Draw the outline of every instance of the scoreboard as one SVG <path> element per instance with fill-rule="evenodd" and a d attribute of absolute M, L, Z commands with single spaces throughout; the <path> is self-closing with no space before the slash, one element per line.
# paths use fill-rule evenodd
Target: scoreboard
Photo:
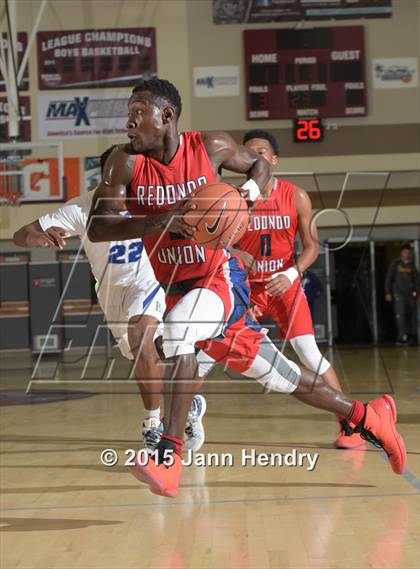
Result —
<path fill-rule="evenodd" d="M 305 29 L 280 29 L 248 30 L 244 31 L 247 99 L 247 116 L 248 120 L 269 119 L 292 119 L 296 117 L 344 117 L 365 116 L 367 112 L 365 73 L 364 26 L 345 26 Z"/>

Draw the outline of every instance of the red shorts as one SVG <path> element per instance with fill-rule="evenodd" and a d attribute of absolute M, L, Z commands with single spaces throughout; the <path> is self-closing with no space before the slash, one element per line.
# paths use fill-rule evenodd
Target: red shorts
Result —
<path fill-rule="evenodd" d="M 299 281 L 297 279 L 284 294 L 277 296 L 269 296 L 265 290 L 265 283 L 251 283 L 251 305 L 256 305 L 262 313 L 262 317 L 270 317 L 275 321 L 279 328 L 281 337 L 286 340 L 294 338 L 298 336 L 310 334 L 314 335 L 312 318 L 307 300 Z"/>
<path fill-rule="evenodd" d="M 223 339 L 213 339 L 202 342 L 197 342 L 197 346 L 201 348 L 205 353 L 224 366 L 239 373 L 247 371 L 252 365 L 258 353 L 260 345 L 265 336 L 260 330 L 260 327 L 246 314 L 239 320 L 230 326 L 226 331 Z"/>
<path fill-rule="evenodd" d="M 220 336 L 206 340 L 196 342 L 196 347 L 201 349 L 216 361 L 237 372 L 241 373 L 250 368 L 257 355 L 261 343 L 265 336 L 261 331 L 261 327 L 252 320 L 248 314 L 250 288 L 247 278 L 247 273 L 238 262 L 237 258 L 233 257 L 218 271 L 210 276 L 195 282 L 190 290 L 202 288 L 215 292 L 223 302 L 224 308 L 224 330 Z M 167 310 L 171 310 L 183 295 L 166 295 Z"/>

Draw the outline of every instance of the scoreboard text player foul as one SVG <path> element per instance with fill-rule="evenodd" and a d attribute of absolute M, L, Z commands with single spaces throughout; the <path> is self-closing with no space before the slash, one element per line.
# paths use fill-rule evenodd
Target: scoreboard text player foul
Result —
<path fill-rule="evenodd" d="M 299 30 L 294 29 L 244 30 L 247 95 L 247 119 L 288 119 L 302 116 L 309 117 L 342 117 L 363 116 L 367 115 L 366 97 L 364 39 L 364 29 L 362 26 L 318 28 Z"/>

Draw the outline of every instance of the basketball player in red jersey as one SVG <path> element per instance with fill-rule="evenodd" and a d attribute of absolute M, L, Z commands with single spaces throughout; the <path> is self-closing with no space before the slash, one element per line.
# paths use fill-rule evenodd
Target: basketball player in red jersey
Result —
<path fill-rule="evenodd" d="M 171 400 L 164 433 L 158 445 L 158 461 L 151 456 L 145 466 L 139 465 L 131 470 L 135 476 L 148 484 L 152 492 L 172 497 L 177 494 L 182 466 L 182 438 L 191 401 L 199 383 L 195 351 L 196 345 L 214 359 L 257 380 L 270 390 L 288 393 L 309 404 L 338 414 L 355 423 L 363 435 L 386 450 L 394 472 L 401 473 L 407 458 L 402 437 L 396 432 L 396 410 L 392 398 L 386 395 L 364 405 L 333 389 L 314 373 L 301 369 L 278 352 L 265 336 L 248 322 L 246 313 L 249 293 L 244 271 L 236 259 L 223 250 L 209 250 L 194 243 L 194 228 L 185 223 L 182 216 L 189 208 L 183 202 L 197 186 L 216 181 L 216 172 L 223 167 L 248 176 L 248 182 L 242 187 L 253 200 L 269 182 L 270 170 L 265 159 L 235 142 L 227 133 L 178 132 L 178 121 L 181 111 L 181 100 L 177 89 L 168 81 L 155 78 L 141 82 L 134 88 L 128 103 L 127 129 L 130 143 L 117 148 L 108 159 L 102 181 L 96 192 L 90 215 L 88 235 L 92 241 L 123 239 L 141 236 L 157 279 L 166 290 L 167 312 L 164 318 L 163 349 L 166 358 L 172 363 Z M 122 218 L 118 213 L 126 205 L 132 214 L 132 218 Z"/>
<path fill-rule="evenodd" d="M 255 308 L 254 312 L 260 317 L 272 317 L 277 324 L 284 340 L 289 340 L 303 365 L 314 372 L 318 373 L 328 384 L 338 391 L 342 391 L 339 381 L 332 366 L 320 352 L 315 340 L 312 318 L 306 298 L 300 283 L 300 274 L 307 270 L 318 257 L 319 249 L 317 230 L 312 221 L 312 205 L 308 194 L 302 189 L 289 182 L 274 177 L 272 173 L 263 193 L 264 197 L 257 199 L 252 210 L 248 231 L 237 246 L 236 252 L 249 270 L 249 278 L 251 285 L 251 303 Z M 272 172 L 278 163 L 279 153 L 277 141 L 269 132 L 260 129 L 247 132 L 243 140 L 244 145 L 264 158 L 268 163 Z M 359 433 L 353 433 L 352 429 L 344 417 L 338 417 L 342 429 L 334 444 L 339 448 L 352 448 L 365 444 Z M 297 261 L 293 259 L 297 231 L 301 237 L 302 251 Z"/>

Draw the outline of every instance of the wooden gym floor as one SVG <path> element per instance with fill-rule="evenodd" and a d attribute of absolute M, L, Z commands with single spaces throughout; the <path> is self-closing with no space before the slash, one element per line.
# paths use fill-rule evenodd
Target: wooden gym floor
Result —
<path fill-rule="evenodd" d="M 4 569 L 18 568 L 25 569 L 173 569 L 200 568 L 225 569 L 308 568 L 333 569 L 384 568 L 416 569 L 419 565 L 420 532 L 418 506 L 420 441 L 419 422 L 418 351 L 414 348 L 342 349 L 334 352 L 333 362 L 346 390 L 365 400 L 385 391 L 395 393 L 399 415 L 399 427 L 409 449 L 407 469 L 403 476 L 394 475 L 382 454 L 372 447 L 353 451 L 335 450 L 332 445 L 337 429 L 334 419 L 287 396 L 265 394 L 251 381 L 214 374 L 204 389 L 208 404 L 205 452 L 232 453 L 236 463 L 231 467 L 185 467 L 179 496 L 172 500 L 153 495 L 127 472 L 122 464 L 124 449 L 138 447 L 142 404 L 132 382 L 107 380 L 75 382 L 84 361 L 59 366 L 59 382 L 32 384 L 32 394 L 47 390 L 82 390 L 94 395 L 85 398 L 45 403 L 1 407 L 1 479 L 0 566 Z M 255 449 L 260 453 L 320 453 L 316 467 L 310 472 L 304 467 L 241 466 L 241 449 Z M 13 398 L 13 391 L 26 388 L 33 363 L 29 356 L 1 356 L 2 395 Z M 110 447 L 120 452 L 120 464 L 109 469 L 100 463 L 100 451 Z M 90 378 L 103 372 L 104 357 L 95 356 Z M 113 370 L 114 376 L 123 377 L 126 363 L 119 359 Z M 46 360 L 40 377 L 55 369 L 55 360 Z"/>

